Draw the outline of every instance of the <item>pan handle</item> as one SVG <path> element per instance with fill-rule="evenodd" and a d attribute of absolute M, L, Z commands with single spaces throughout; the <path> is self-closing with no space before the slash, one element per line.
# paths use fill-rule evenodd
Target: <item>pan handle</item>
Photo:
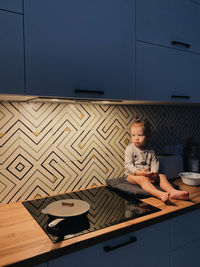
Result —
<path fill-rule="evenodd" d="M 54 227 L 55 226 L 62 221 L 66 219 L 67 218 L 58 218 L 54 220 L 47 225 L 50 227 Z"/>

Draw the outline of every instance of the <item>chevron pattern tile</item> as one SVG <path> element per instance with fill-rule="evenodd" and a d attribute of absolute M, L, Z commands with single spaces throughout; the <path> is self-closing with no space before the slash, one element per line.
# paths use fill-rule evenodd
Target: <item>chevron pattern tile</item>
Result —
<path fill-rule="evenodd" d="M 154 133 L 151 140 L 151 145 L 158 153 L 162 153 L 165 145 L 184 143 L 188 137 L 192 136 L 198 141 L 200 134 L 200 108 L 197 106 L 181 106 L 137 105 L 98 105 L 51 103 L 0 102 L 0 203 L 7 203 L 26 200 L 44 196 L 72 191 L 90 187 L 96 185 L 103 185 L 108 178 L 113 178 L 123 176 L 124 156 L 124 151 L 130 140 L 129 128 L 136 115 L 142 118 L 147 118 L 150 122 L 153 128 Z"/>

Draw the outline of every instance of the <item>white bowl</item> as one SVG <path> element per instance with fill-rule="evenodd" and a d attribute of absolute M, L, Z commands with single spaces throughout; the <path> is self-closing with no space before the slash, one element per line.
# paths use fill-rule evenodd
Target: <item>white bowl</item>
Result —
<path fill-rule="evenodd" d="M 200 185 L 200 173 L 188 172 L 181 172 L 183 173 L 179 173 L 179 175 L 181 178 L 184 184 L 192 186 L 196 186 Z"/>

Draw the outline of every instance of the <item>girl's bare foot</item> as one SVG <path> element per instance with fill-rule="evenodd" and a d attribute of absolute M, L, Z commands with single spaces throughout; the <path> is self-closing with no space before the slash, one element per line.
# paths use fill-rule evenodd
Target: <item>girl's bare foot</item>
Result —
<path fill-rule="evenodd" d="M 167 192 L 160 192 L 159 197 L 164 203 L 168 201 L 169 199 L 169 195 L 171 195 Z"/>
<path fill-rule="evenodd" d="M 175 190 L 171 193 L 170 192 L 170 197 L 171 199 L 184 200 L 188 200 L 189 198 L 189 192 L 185 191 Z"/>

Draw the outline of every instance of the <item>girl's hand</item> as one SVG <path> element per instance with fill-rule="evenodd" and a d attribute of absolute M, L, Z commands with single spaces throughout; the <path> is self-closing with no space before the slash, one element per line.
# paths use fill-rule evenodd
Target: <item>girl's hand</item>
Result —
<path fill-rule="evenodd" d="M 158 179 L 158 173 L 156 172 L 149 172 L 149 168 L 145 168 L 144 170 L 136 170 L 134 174 L 135 175 L 140 176 L 144 176 L 149 178 L 151 182 L 156 182 Z"/>
<path fill-rule="evenodd" d="M 139 176 L 143 176 L 150 177 L 152 174 L 152 172 L 149 172 L 149 168 L 145 168 L 144 170 L 136 170 L 134 174 L 135 175 Z"/>
<path fill-rule="evenodd" d="M 151 172 L 151 173 L 150 177 L 153 178 L 157 178 L 158 177 L 158 173 L 156 172 Z"/>
<path fill-rule="evenodd" d="M 157 172 L 151 172 L 151 176 L 150 174 L 149 179 L 152 181 L 150 182 L 154 182 L 158 181 L 159 177 Z"/>

